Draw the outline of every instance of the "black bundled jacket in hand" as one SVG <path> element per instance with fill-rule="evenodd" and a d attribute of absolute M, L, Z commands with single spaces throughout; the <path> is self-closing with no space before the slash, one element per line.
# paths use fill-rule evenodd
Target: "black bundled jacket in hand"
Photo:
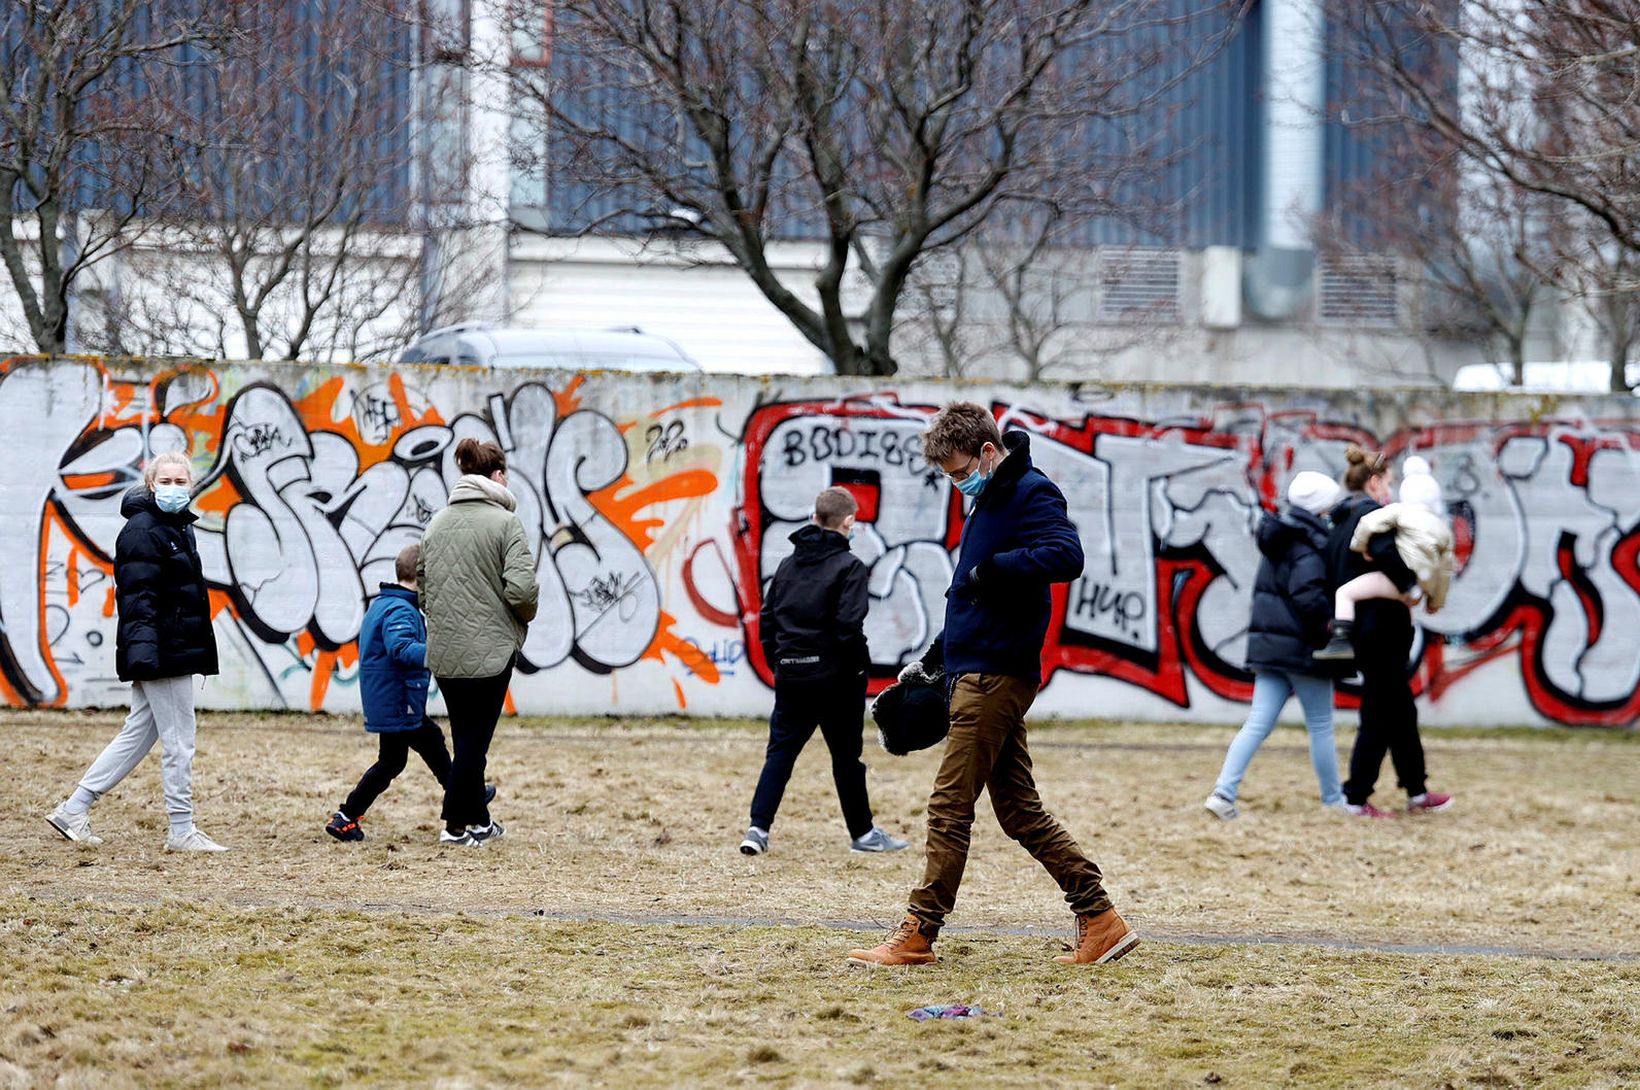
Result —
<path fill-rule="evenodd" d="M 191 526 L 198 518 L 187 509 L 172 515 L 161 511 L 147 486 L 139 483 L 124 495 L 120 512 L 127 520 L 117 540 L 114 573 L 118 614 L 116 669 L 121 681 L 144 681 L 198 674 L 215 675 L 219 669 L 207 590 Z"/>
<path fill-rule="evenodd" d="M 1295 507 L 1281 517 L 1265 514 L 1256 531 L 1256 540 L 1263 557 L 1255 581 L 1247 650 L 1247 667 L 1254 671 L 1273 671 L 1328 677 L 1331 671 L 1311 659 L 1312 651 L 1326 643 L 1332 610 L 1331 587 L 1325 553 L 1329 529 L 1320 517 Z"/>
<path fill-rule="evenodd" d="M 868 606 L 868 570 L 850 551 L 845 535 L 810 524 L 789 535 L 797 550 L 782 562 L 765 594 L 760 616 L 759 635 L 765 659 L 778 681 L 806 681 L 858 674 L 868 669 L 869 657 L 863 625 Z"/>

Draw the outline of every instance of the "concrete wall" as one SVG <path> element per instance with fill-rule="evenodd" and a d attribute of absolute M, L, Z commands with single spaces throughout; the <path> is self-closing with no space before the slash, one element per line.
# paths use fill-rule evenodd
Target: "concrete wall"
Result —
<path fill-rule="evenodd" d="M 199 541 L 213 592 L 224 673 L 202 689 L 207 707 L 356 709 L 356 634 L 368 596 L 445 498 L 455 438 L 493 435 L 507 448 L 544 595 L 510 702 L 523 713 L 766 713 L 771 691 L 754 632 L 761 588 L 821 486 L 844 482 L 861 496 L 864 517 L 853 548 L 873 568 L 868 632 L 879 686 L 936 631 L 962 511 L 947 483 L 920 458 L 920 428 L 930 410 L 957 395 L 989 403 L 1006 424 L 1032 431 L 1035 461 L 1063 485 L 1088 552 L 1086 575 L 1059 595 L 1045 660 L 1052 677 L 1038 705 L 1042 714 L 1237 721 L 1250 691 L 1241 666 L 1249 592 L 1258 560 L 1250 527 L 1296 469 L 1338 470 L 1344 443 L 1356 439 L 1429 455 L 1448 492 L 1463 564 L 1446 611 L 1425 621 L 1416 680 L 1432 722 L 1632 725 L 1640 708 L 1640 421 L 1632 399 L 1569 401 L 1443 394 L 1148 386 L 1023 388 L 839 379 L 538 374 L 439 368 L 314 368 L 289 365 L 214 365 L 183 371 L 139 361 L 13 359 L 0 363 L 0 425 L 9 464 L 0 478 L 0 685 L 9 704 L 120 705 L 127 693 L 114 677 L 111 563 L 119 497 L 151 450 L 186 447 L 201 479 Z"/>

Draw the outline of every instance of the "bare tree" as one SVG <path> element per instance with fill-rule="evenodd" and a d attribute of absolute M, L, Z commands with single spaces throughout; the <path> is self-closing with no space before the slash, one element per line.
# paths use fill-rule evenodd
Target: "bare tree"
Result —
<path fill-rule="evenodd" d="M 1398 127 L 1376 132 L 1375 173 L 1347 188 L 1314 230 L 1323 251 L 1388 253 L 1411 261 L 1420 273 L 1422 330 L 1443 340 L 1476 345 L 1492 360 L 1508 361 L 1510 381 L 1517 386 L 1523 381 L 1529 338 L 1545 303 L 1555 294 L 1555 278 L 1561 266 L 1558 231 L 1545 198 L 1473 169 L 1433 134 Z"/>
<path fill-rule="evenodd" d="M 199 15 L 211 6 L 146 0 L 8 0 L 0 12 L 0 255 L 35 347 L 46 353 L 61 353 L 68 345 L 74 285 L 94 264 L 129 243 L 136 218 L 167 199 L 171 180 L 155 165 L 155 153 L 163 127 L 156 97 L 147 91 L 183 60 L 183 47 L 208 42 L 221 28 Z"/>
<path fill-rule="evenodd" d="M 1340 36 L 1353 59 L 1375 74 L 1384 90 L 1382 115 L 1427 129 L 1479 170 L 1517 190 L 1544 198 L 1548 207 L 1583 213 L 1625 255 L 1640 255 L 1640 94 L 1640 0 L 1468 0 L 1433 3 L 1423 0 L 1337 0 L 1332 12 L 1348 32 Z M 1614 363 L 1613 390 L 1627 388 Z"/>
<path fill-rule="evenodd" d="M 356 358 L 373 354 L 386 334 L 400 335 L 421 277 L 414 240 L 428 193 L 418 185 L 414 121 L 417 14 L 409 0 L 321 0 L 297 5 L 278 0 L 250 0 L 237 6 L 236 37 L 211 63 L 175 74 L 166 115 L 173 138 L 165 161 L 175 196 L 164 210 L 165 246 L 134 271 L 149 289 L 126 305 L 138 337 L 152 349 L 184 329 L 199 336 L 183 350 L 266 358 Z"/>
<path fill-rule="evenodd" d="M 1640 278 L 1635 267 L 1640 257 L 1607 242 L 1603 245 L 1589 245 L 1569 257 L 1567 263 L 1573 283 L 1571 291 L 1594 323 L 1604 343 L 1611 390 L 1619 393 L 1635 387 L 1629 380 L 1629 363 L 1640 334 Z"/>
<path fill-rule="evenodd" d="M 555 5 L 550 67 L 514 67 L 516 90 L 550 131 L 530 135 L 583 204 L 582 230 L 643 230 L 661 219 L 688 238 L 718 247 L 842 374 L 891 374 L 897 309 L 924 254 L 959 244 L 1008 202 L 1052 192 L 1067 178 L 1093 193 L 1141 154 L 1118 121 L 1140 115 L 1221 44 L 1233 25 L 1229 6 L 1207 4 L 1190 16 L 1165 0 L 979 0 L 933 5 L 881 4 L 858 0 L 567 0 Z M 815 240 L 822 254 L 809 297 L 778 277 L 769 248 L 794 235 Z"/>

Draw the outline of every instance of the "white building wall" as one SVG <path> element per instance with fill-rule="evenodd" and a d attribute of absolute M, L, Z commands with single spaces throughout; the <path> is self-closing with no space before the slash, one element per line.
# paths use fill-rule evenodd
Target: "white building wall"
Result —
<path fill-rule="evenodd" d="M 608 239 L 567 240 L 524 237 L 514 243 L 510 267 L 511 324 L 534 328 L 620 328 L 633 326 L 673 340 L 708 370 L 753 374 L 815 374 L 830 369 L 824 354 L 798 332 L 788 319 L 764 298 L 744 272 L 722 258 L 700 253 L 683 254 L 667 243 L 645 248 L 633 241 Z M 812 301 L 814 254 L 811 248 L 794 246 L 776 251 L 777 269 L 789 288 Z"/>

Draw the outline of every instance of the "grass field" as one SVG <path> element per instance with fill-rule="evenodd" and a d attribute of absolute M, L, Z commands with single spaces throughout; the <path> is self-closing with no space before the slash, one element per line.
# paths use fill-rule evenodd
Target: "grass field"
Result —
<path fill-rule="evenodd" d="M 847 969 L 840 956 L 874 924 L 892 924 L 921 868 L 919 854 L 849 856 L 819 743 L 804 756 L 764 859 L 735 854 L 763 740 L 757 724 L 511 723 L 498 733 L 490 765 L 507 840 L 481 852 L 437 848 L 437 786 L 414 764 L 365 820 L 366 843 L 337 846 L 320 829 L 374 750 L 355 722 L 317 717 L 204 717 L 194 782 L 201 826 L 234 850 L 217 858 L 166 855 L 157 761 L 150 761 L 92 813 L 103 847 L 73 847 L 41 821 L 116 728 L 115 715 L 1 713 L 8 752 L 0 797 L 17 830 L 0 868 L 0 1085 L 692 1085 L 710 1081 L 779 1084 L 1618 1086 L 1640 1082 L 1640 746 L 1635 735 L 1499 732 L 1436 733 L 1428 742 L 1433 786 L 1460 796 L 1453 812 L 1372 824 L 1321 811 L 1299 732 L 1281 730 L 1257 757 L 1243 791 L 1243 819 L 1221 825 L 1200 809 L 1231 732 L 1201 727 L 1058 726 L 1035 731 L 1032 748 L 1045 799 L 1105 868 L 1113 897 L 1148 941 L 1121 964 L 1091 972 L 1054 965 L 1071 921 L 1050 879 L 1000 833 L 983 803 L 964 891 L 934 969 L 895 973 Z M 871 749 L 871 785 L 880 823 L 920 844 L 921 813 L 937 752 L 896 760 Z M 1584 961 L 1336 948 L 1333 943 L 1479 946 L 1607 959 Z M 904 1012 L 936 1002 L 973 1002 L 1005 1013 L 980 1022 L 915 1024 Z M 1316 944 L 1253 946 L 1275 935 Z M 1387 767 L 1380 801 L 1398 801 Z"/>

